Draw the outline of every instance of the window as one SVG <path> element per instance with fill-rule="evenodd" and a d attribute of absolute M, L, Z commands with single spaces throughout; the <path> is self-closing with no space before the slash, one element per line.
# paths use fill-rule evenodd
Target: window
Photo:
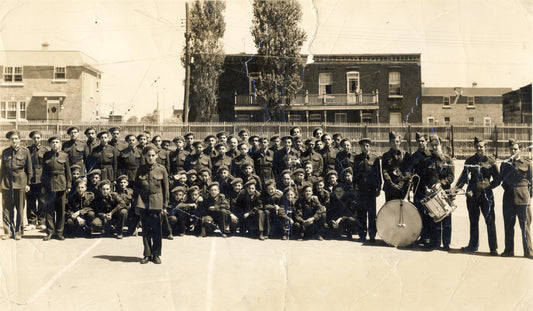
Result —
<path fill-rule="evenodd" d="M 444 124 L 446 125 L 450 125 L 450 117 L 444 117 Z"/>
<path fill-rule="evenodd" d="M 4 83 L 21 83 L 23 80 L 23 72 L 22 67 L 4 67 Z"/>
<path fill-rule="evenodd" d="M 310 114 L 309 119 L 310 122 L 318 122 L 322 121 L 322 115 L 320 114 Z"/>
<path fill-rule="evenodd" d="M 475 121 L 475 118 L 473 117 L 468 117 L 468 119 L 467 119 L 469 124 L 474 125 Z"/>
<path fill-rule="evenodd" d="M 22 101 L 20 102 L 19 103 L 19 118 L 22 119 L 26 119 L 26 102 Z"/>
<path fill-rule="evenodd" d="M 330 94 L 332 94 L 332 73 L 319 73 L 319 95 Z"/>
<path fill-rule="evenodd" d="M 249 94 L 255 94 L 256 90 L 256 86 L 260 76 L 258 72 L 251 72 L 249 75 Z M 99 83 L 97 80 L 97 89 L 99 89 Z"/>
<path fill-rule="evenodd" d="M 338 123 L 346 123 L 347 121 L 347 114 L 345 113 L 335 113 L 335 122 Z"/>
<path fill-rule="evenodd" d="M 401 112 L 391 112 L 390 115 L 390 124 L 397 124 L 402 123 L 401 114 Z"/>
<path fill-rule="evenodd" d="M 451 108 L 450 103 L 450 97 L 443 97 L 443 108 Z"/>
<path fill-rule="evenodd" d="M 66 78 L 66 67 L 54 67 L 54 79 L 59 80 L 65 80 Z"/>
<path fill-rule="evenodd" d="M 16 120 L 17 119 L 26 119 L 26 102 L 24 101 L 19 102 L 15 101 L 1 101 L 0 104 L 0 119 Z"/>
<path fill-rule="evenodd" d="M 347 72 L 347 93 L 350 94 L 355 94 L 359 92 L 359 86 L 360 88 L 359 79 L 360 79 L 359 72 L 355 72 L 351 71 L 353 72 Z"/>
<path fill-rule="evenodd" d="M 288 121 L 301 121 L 301 115 L 297 114 L 289 114 L 288 117 Z"/>
<path fill-rule="evenodd" d="M 428 124 L 431 124 L 429 125 L 435 124 L 435 120 L 434 117 L 428 117 L 427 120 Z"/>
<path fill-rule="evenodd" d="M 489 117 L 484 117 L 484 126 L 490 126 L 491 124 L 491 118 Z"/>
<path fill-rule="evenodd" d="M 475 98 L 473 97 L 467 97 L 467 108 L 475 108 Z"/>
<path fill-rule="evenodd" d="M 402 96 L 401 85 L 401 76 L 400 72 L 389 72 L 389 96 L 393 96 L 392 97 L 396 96 L 400 97 Z"/>

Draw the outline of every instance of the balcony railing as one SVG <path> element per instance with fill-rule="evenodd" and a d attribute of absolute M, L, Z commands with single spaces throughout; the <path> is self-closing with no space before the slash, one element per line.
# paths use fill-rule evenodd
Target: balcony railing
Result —
<path fill-rule="evenodd" d="M 379 105 L 379 91 L 377 90 L 371 93 L 343 94 L 297 94 L 295 100 L 291 105 L 295 106 L 358 106 Z M 235 95 L 235 106 L 252 106 L 256 105 L 256 97 L 253 95 Z"/>

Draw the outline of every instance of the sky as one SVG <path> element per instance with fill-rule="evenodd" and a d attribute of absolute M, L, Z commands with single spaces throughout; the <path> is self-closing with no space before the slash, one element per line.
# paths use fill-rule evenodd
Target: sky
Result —
<path fill-rule="evenodd" d="M 532 82 L 533 71 L 532 34 L 533 0 L 300 0 L 303 16 L 301 25 L 308 37 L 301 52 L 307 54 L 338 54 L 421 53 L 422 80 L 426 86 L 470 86 L 475 80 L 479 87 L 510 87 L 515 89 Z M 140 117 L 154 110 L 158 99 L 164 115 L 170 115 L 172 107 L 182 108 L 185 71 L 179 59 L 185 45 L 185 0 L 1 0 L 0 5 L 0 50 L 40 50 L 42 42 L 48 42 L 51 50 L 79 50 L 96 59 L 98 68 L 102 70 L 102 113 L 106 114 L 114 108 L 116 113 L 125 115 L 126 119 L 134 115 Z M 225 13 L 226 29 L 224 41 L 225 53 L 252 53 L 256 51 L 250 32 L 253 0 L 228 0 Z"/>

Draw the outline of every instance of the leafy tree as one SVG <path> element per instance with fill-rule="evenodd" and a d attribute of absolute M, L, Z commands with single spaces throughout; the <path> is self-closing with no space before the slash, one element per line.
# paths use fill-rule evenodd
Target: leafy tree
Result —
<path fill-rule="evenodd" d="M 140 123 L 145 124 L 153 124 L 158 123 L 158 117 L 155 111 L 154 112 L 146 114 L 146 115 L 142 117 L 141 116 Z"/>
<path fill-rule="evenodd" d="M 218 91 L 218 85 L 219 77 L 222 72 L 222 66 L 225 58 L 222 40 L 225 30 L 225 23 L 223 14 L 226 6 L 224 1 L 207 1 L 195 1 L 192 5 L 189 18 L 190 24 L 190 52 L 194 62 L 191 63 L 190 80 L 189 121 L 213 121 L 217 115 L 216 110 Z M 185 65 L 185 53 L 182 58 L 182 61 Z"/>
<path fill-rule="evenodd" d="M 260 77 L 256 83 L 258 98 L 262 103 L 273 121 L 285 121 L 285 111 L 290 105 L 296 94 L 301 88 L 301 80 L 303 61 L 300 51 L 306 36 L 305 32 L 299 25 L 302 19 L 301 5 L 296 0 L 281 0 L 277 1 L 253 0 L 253 16 L 251 32 L 258 50 L 255 57 L 260 73 Z"/>
<path fill-rule="evenodd" d="M 128 118 L 126 122 L 128 124 L 135 124 L 139 123 L 139 120 L 137 116 L 132 116 Z"/>

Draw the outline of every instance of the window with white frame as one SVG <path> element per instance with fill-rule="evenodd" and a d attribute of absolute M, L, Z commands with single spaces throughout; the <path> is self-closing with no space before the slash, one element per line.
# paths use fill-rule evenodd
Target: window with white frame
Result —
<path fill-rule="evenodd" d="M 295 114 L 297 113 L 293 114 L 291 112 L 288 116 L 288 121 L 301 121 L 302 116 L 299 114 Z"/>
<path fill-rule="evenodd" d="M 0 101 L 0 119 L 14 120 L 19 119 L 26 119 L 26 102 L 24 101 L 19 102 L 15 101 Z"/>
<path fill-rule="evenodd" d="M 475 108 L 475 97 L 467 97 L 467 108 Z"/>
<path fill-rule="evenodd" d="M 450 117 L 445 116 L 444 119 L 444 123 L 445 125 L 449 125 L 450 123 Z"/>
<path fill-rule="evenodd" d="M 491 118 L 489 117 L 484 117 L 483 124 L 484 122 L 484 126 L 490 126 L 491 124 Z"/>
<path fill-rule="evenodd" d="M 347 72 L 347 93 L 350 94 L 355 94 L 359 92 L 360 84 L 360 77 L 359 72 L 353 71 L 349 71 L 351 72 Z"/>
<path fill-rule="evenodd" d="M 3 82 L 6 83 L 19 83 L 23 82 L 23 71 L 22 67 L 8 67 L 6 66 L 3 73 L 4 77 Z"/>
<path fill-rule="evenodd" d="M 66 67 L 54 67 L 54 79 L 59 80 L 65 80 L 66 78 Z"/>
<path fill-rule="evenodd" d="M 319 95 L 330 94 L 332 94 L 332 73 L 324 72 L 323 73 L 319 73 Z"/>
<path fill-rule="evenodd" d="M 19 118 L 22 119 L 26 119 L 26 103 L 25 101 L 21 101 L 20 103 L 19 101 Z"/>
<path fill-rule="evenodd" d="M 314 114 L 310 114 L 309 117 L 309 121 L 312 122 L 318 122 L 322 121 L 322 115 L 320 114 L 316 114 L 316 113 Z"/>
<path fill-rule="evenodd" d="M 450 97 L 444 96 L 443 99 L 443 108 L 451 108 L 450 103 Z"/>
<path fill-rule="evenodd" d="M 338 123 L 346 123 L 347 121 L 347 113 L 335 113 L 335 122 Z"/>
<path fill-rule="evenodd" d="M 402 95 L 401 84 L 401 76 L 400 72 L 394 71 L 390 72 L 389 73 L 389 96 L 400 96 Z"/>
<path fill-rule="evenodd" d="M 475 118 L 473 117 L 468 117 L 467 121 L 468 121 L 469 124 L 474 125 L 475 121 Z"/>
<path fill-rule="evenodd" d="M 433 117 L 428 117 L 427 120 L 428 124 L 429 124 L 431 125 L 435 123 L 435 118 Z"/>

